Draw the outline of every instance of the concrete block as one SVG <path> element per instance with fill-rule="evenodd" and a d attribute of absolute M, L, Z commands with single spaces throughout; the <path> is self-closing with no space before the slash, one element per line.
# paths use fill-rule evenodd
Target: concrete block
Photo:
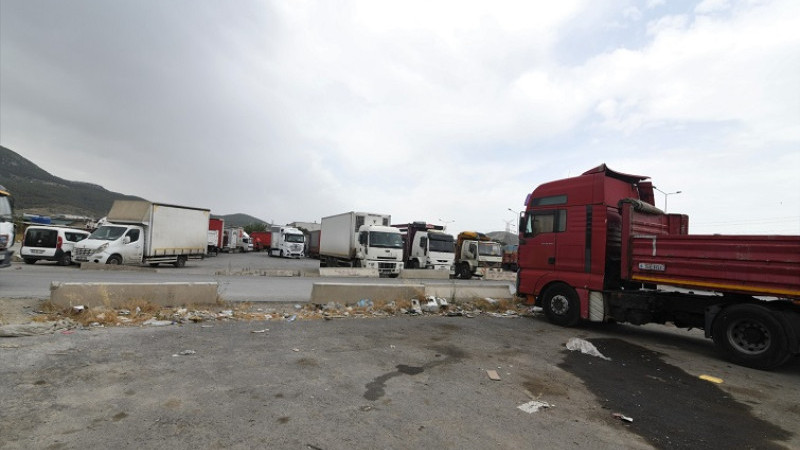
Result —
<path fill-rule="evenodd" d="M 360 283 L 356 284 L 344 283 L 314 283 L 311 295 L 311 303 L 320 304 L 326 304 L 330 302 L 336 302 L 344 304 L 351 304 L 363 299 L 388 302 L 400 300 L 408 300 L 423 296 L 426 288 L 420 284 L 372 284 Z"/>
<path fill-rule="evenodd" d="M 451 302 L 466 301 L 482 298 L 509 299 L 513 298 L 512 287 L 505 285 L 485 285 L 477 284 L 471 285 L 454 283 L 452 284 L 431 284 L 425 285 L 425 296 L 441 297 Z"/>
<path fill-rule="evenodd" d="M 399 273 L 399 278 L 404 279 L 450 279 L 450 274 L 448 270 L 415 269 L 404 269 Z"/>
<path fill-rule="evenodd" d="M 88 307 L 104 306 L 114 308 L 122 307 L 127 302 L 137 300 L 143 300 L 163 306 L 173 306 L 211 304 L 215 304 L 218 297 L 218 282 L 178 282 L 156 283 L 70 283 L 52 282 L 51 287 L 51 302 L 62 307 L 81 305 Z"/>
<path fill-rule="evenodd" d="M 497 270 L 488 270 L 483 278 L 483 279 L 487 280 L 500 281 L 516 281 L 516 272 Z"/>
<path fill-rule="evenodd" d="M 318 269 L 321 277 L 357 277 L 361 278 L 366 277 L 379 278 L 379 271 L 375 268 L 359 268 L 337 267 L 327 267 Z"/>

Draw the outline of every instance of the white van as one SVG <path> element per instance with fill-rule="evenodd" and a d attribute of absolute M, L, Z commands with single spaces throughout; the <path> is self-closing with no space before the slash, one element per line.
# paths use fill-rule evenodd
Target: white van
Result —
<path fill-rule="evenodd" d="M 90 233 L 86 231 L 71 228 L 48 226 L 31 226 L 26 229 L 20 250 L 20 254 L 26 264 L 33 264 L 38 260 L 55 261 L 62 265 L 67 266 L 72 264 L 72 257 L 74 245 L 77 242 L 87 238 Z"/>

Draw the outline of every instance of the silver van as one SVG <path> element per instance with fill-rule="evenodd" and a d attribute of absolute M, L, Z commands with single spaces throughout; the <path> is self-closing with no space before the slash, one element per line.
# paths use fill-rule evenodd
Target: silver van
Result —
<path fill-rule="evenodd" d="M 72 252 L 75 243 L 88 237 L 90 233 L 86 231 L 71 228 L 48 226 L 31 226 L 26 229 L 20 250 L 20 255 L 25 263 L 32 264 L 40 260 L 55 261 L 62 265 L 67 266 L 72 264 Z"/>

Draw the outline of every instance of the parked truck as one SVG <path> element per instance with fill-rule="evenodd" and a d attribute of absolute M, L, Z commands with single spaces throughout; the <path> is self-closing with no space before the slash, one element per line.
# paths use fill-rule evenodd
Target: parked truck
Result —
<path fill-rule="evenodd" d="M 207 243 L 207 254 L 215 256 L 222 250 L 223 244 L 223 240 L 224 220 L 220 218 L 209 218 L 208 236 Z"/>
<path fill-rule="evenodd" d="M 303 232 L 297 228 L 286 226 L 273 226 L 270 247 L 270 256 L 276 256 L 294 258 L 303 258 L 305 249 L 305 236 Z"/>
<path fill-rule="evenodd" d="M 10 250 L 15 241 L 15 225 L 13 221 L 13 202 L 10 192 L 4 187 L 0 185 L 0 268 L 11 266 L 12 257 L 14 252 Z"/>
<path fill-rule="evenodd" d="M 378 269 L 380 275 L 394 277 L 398 276 L 403 267 L 402 255 L 403 249 L 402 235 L 398 229 L 390 226 L 391 215 L 360 212 L 347 212 L 340 214 L 322 218 L 320 229 L 320 267 L 361 267 Z"/>
<path fill-rule="evenodd" d="M 206 209 L 170 205 L 145 201 L 127 201 L 117 200 L 113 204 L 104 224 L 99 227 L 86 239 L 75 243 L 73 259 L 78 262 L 137 265 L 146 264 L 153 266 L 163 263 L 170 263 L 177 267 L 183 267 L 188 259 L 202 259 L 207 251 L 207 241 L 210 210 Z"/>
<path fill-rule="evenodd" d="M 503 247 L 502 266 L 502 270 L 516 272 L 518 268 L 518 245 L 514 244 L 508 244 Z"/>
<path fill-rule="evenodd" d="M 462 279 L 470 279 L 474 276 L 480 277 L 485 276 L 486 272 L 491 269 L 500 269 L 502 262 L 502 251 L 501 244 L 493 240 L 485 234 L 474 231 L 463 231 L 457 237 L 455 247 L 454 272 L 456 276 Z"/>
<path fill-rule="evenodd" d="M 772 369 L 800 352 L 800 236 L 718 235 L 691 235 L 688 231 L 688 215 L 664 213 L 654 206 L 654 188 L 649 177 L 619 173 L 601 165 L 578 176 L 542 184 L 529 195 L 520 220 L 519 268 L 516 291 L 530 304 L 541 306 L 549 322 L 564 326 L 573 326 L 584 320 L 598 322 L 614 321 L 637 324 L 672 322 L 677 327 L 703 329 L 727 359 L 738 364 L 759 369 Z"/>
<path fill-rule="evenodd" d="M 407 224 L 396 224 L 391 226 L 398 228 L 403 236 L 404 247 L 403 256 L 404 267 L 408 269 L 422 269 L 445 270 L 452 273 L 454 260 L 455 244 L 453 236 L 444 232 L 444 226 L 428 224 L 422 220 Z"/>
<path fill-rule="evenodd" d="M 244 231 L 243 227 L 226 227 L 223 231 L 223 245 L 222 250 L 227 253 L 246 252 L 250 250 L 249 245 L 249 237 Z"/>
<path fill-rule="evenodd" d="M 253 245 L 253 250 L 256 251 L 268 250 L 270 249 L 272 233 L 269 231 L 254 231 L 250 233 L 250 238 Z"/>

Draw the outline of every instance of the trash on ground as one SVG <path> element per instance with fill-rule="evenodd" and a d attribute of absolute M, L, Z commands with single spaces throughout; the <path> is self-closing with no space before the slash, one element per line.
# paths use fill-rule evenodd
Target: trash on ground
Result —
<path fill-rule="evenodd" d="M 633 420 L 632 418 L 624 415 L 620 413 L 613 413 L 612 416 L 617 419 L 630 423 L 634 421 Z"/>
<path fill-rule="evenodd" d="M 297 315 L 291 315 L 287 317 L 286 316 L 286 320 L 290 322 L 292 322 L 296 320 L 297 319 Z"/>
<path fill-rule="evenodd" d="M 571 351 L 579 351 L 584 354 L 597 357 L 606 360 L 611 361 L 611 358 L 609 358 L 600 353 L 595 346 L 591 343 L 585 340 L 578 338 L 571 338 L 566 344 L 566 348 Z"/>
<path fill-rule="evenodd" d="M 496 299 L 488 297 L 484 298 L 485 301 L 491 304 L 496 304 L 498 301 Z"/>
<path fill-rule="evenodd" d="M 371 299 L 362 299 L 357 302 L 357 306 L 361 308 L 371 308 L 375 305 L 374 304 Z"/>
<path fill-rule="evenodd" d="M 252 330 L 251 333 L 265 333 L 270 330 L 268 329 L 263 329 L 259 330 Z"/>
<path fill-rule="evenodd" d="M 151 318 L 144 322 L 143 321 L 143 325 L 152 326 L 168 326 L 173 324 L 173 321 L 169 320 L 158 320 L 154 318 Z"/>
<path fill-rule="evenodd" d="M 550 408 L 554 405 L 549 404 L 549 403 L 537 400 L 534 400 L 527 403 L 518 406 L 518 409 L 530 414 L 537 412 L 541 409 Z"/>
<path fill-rule="evenodd" d="M 412 299 L 411 302 L 411 306 L 410 313 L 415 314 L 422 314 L 422 310 L 418 299 Z"/>
<path fill-rule="evenodd" d="M 81 305 L 77 305 L 73 306 L 73 308 L 74 311 L 79 313 L 85 310 L 85 306 Z"/>
<path fill-rule="evenodd" d="M 501 380 L 501 379 L 497 371 L 495 370 L 487 370 L 487 374 L 490 380 L 498 381 Z"/>
<path fill-rule="evenodd" d="M 723 383 L 723 379 L 716 377 L 704 374 L 704 375 L 699 376 L 699 380 L 700 379 L 714 383 L 719 384 Z"/>
<path fill-rule="evenodd" d="M 192 350 L 184 350 L 180 352 L 172 355 L 173 357 L 184 356 L 188 356 L 196 354 L 196 351 Z"/>

